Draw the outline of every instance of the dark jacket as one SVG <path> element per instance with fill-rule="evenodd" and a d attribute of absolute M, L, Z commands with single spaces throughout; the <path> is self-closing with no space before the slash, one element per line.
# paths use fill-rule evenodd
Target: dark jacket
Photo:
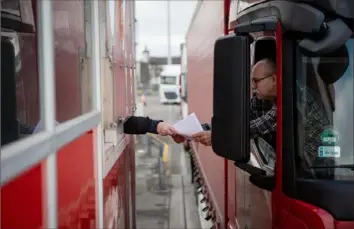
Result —
<path fill-rule="evenodd" d="M 154 120 L 147 117 L 133 116 L 129 116 L 124 123 L 124 133 L 127 134 L 144 134 L 149 133 L 158 134 L 157 129 L 158 124 L 164 121 L 160 120 Z"/>

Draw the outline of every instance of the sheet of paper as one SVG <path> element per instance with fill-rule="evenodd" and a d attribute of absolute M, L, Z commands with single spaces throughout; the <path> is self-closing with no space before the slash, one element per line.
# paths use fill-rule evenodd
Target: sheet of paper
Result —
<path fill-rule="evenodd" d="M 203 129 L 200 122 L 197 117 L 195 113 L 193 113 L 189 115 L 182 120 L 178 121 L 177 123 L 173 125 L 176 130 L 182 135 L 190 140 L 192 135 L 197 133 L 203 131 Z"/>

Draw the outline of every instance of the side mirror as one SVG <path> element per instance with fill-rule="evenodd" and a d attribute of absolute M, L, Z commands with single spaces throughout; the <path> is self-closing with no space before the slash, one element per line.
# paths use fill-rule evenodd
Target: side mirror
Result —
<path fill-rule="evenodd" d="M 214 48 L 214 75 L 213 106 L 212 129 L 212 147 L 214 152 L 220 156 L 241 163 L 247 163 L 250 159 L 249 123 L 250 84 L 250 42 L 248 37 L 244 36 L 235 36 L 234 34 L 221 37 L 216 40 Z"/>

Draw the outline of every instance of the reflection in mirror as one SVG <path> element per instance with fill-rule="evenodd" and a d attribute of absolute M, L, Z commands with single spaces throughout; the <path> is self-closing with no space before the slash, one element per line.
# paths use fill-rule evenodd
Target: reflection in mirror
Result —
<path fill-rule="evenodd" d="M 35 52 L 35 36 L 31 34 L 20 34 L 13 32 L 2 32 L 1 33 L 1 146 L 5 145 L 28 135 L 32 134 L 36 124 L 39 120 L 39 106 L 37 69 L 36 68 L 37 60 Z"/>
<path fill-rule="evenodd" d="M 20 135 L 20 126 L 17 118 L 16 95 L 16 76 L 18 72 L 17 70 L 20 64 L 21 63 L 16 63 L 16 58 L 19 54 L 18 46 L 17 44 L 17 49 L 15 44 L 19 42 L 17 37 L 9 37 L 1 36 L 1 145 L 3 145 L 19 139 Z"/>
<path fill-rule="evenodd" d="M 89 112 L 92 111 L 92 65 L 91 46 L 92 42 L 91 27 L 91 1 L 53 1 L 53 22 L 54 26 L 53 37 L 55 45 L 54 49 L 55 57 L 55 79 L 56 101 L 56 120 L 60 123 L 67 121 Z"/>

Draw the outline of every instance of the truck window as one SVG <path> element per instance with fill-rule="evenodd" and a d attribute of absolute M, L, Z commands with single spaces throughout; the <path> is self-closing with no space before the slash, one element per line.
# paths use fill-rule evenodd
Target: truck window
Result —
<path fill-rule="evenodd" d="M 172 76 L 161 76 L 161 84 L 165 84 L 174 85 L 176 84 L 176 77 Z"/>
<path fill-rule="evenodd" d="M 354 164 L 353 143 L 353 92 L 354 88 L 353 79 L 353 39 L 349 39 L 343 47 L 342 51 L 335 51 L 336 54 L 318 57 L 308 57 L 298 51 L 297 72 L 295 90 L 295 98 L 297 111 L 296 118 L 297 135 L 296 139 L 297 155 L 297 174 L 302 178 L 321 179 L 350 180 L 354 180 L 354 173 L 351 169 L 342 167 Z"/>

